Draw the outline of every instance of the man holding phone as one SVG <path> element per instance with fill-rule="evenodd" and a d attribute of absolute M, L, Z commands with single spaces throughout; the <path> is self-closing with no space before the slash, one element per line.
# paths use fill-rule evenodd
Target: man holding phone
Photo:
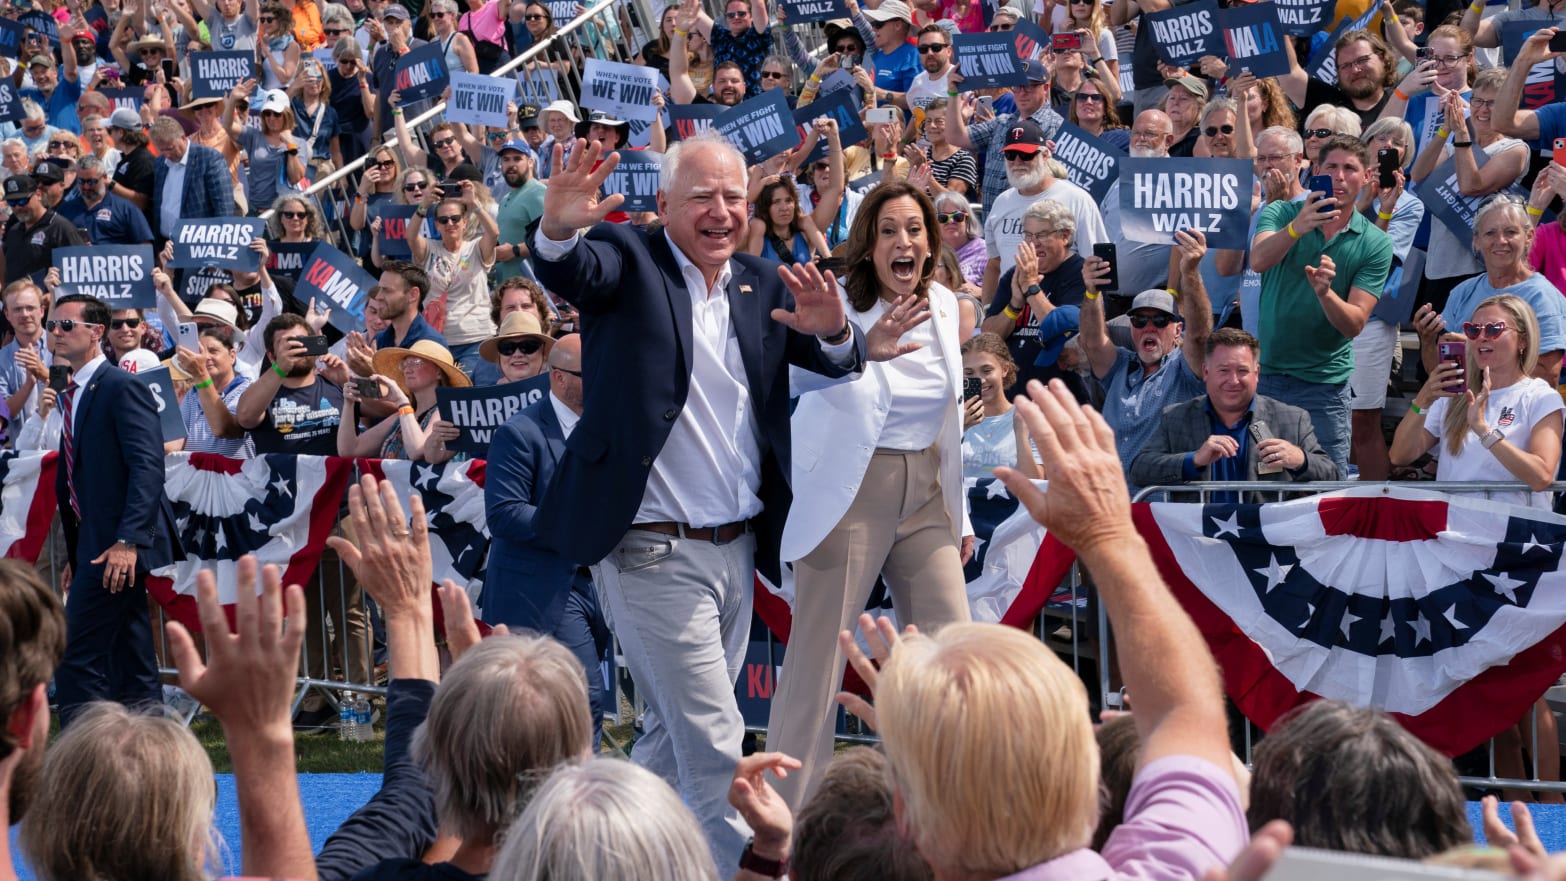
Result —
<path fill-rule="evenodd" d="M 1272 202 L 1262 210 L 1252 244 L 1251 267 L 1262 274 L 1260 306 L 1262 393 L 1310 412 L 1316 434 L 1340 473 L 1346 473 L 1350 433 L 1347 382 L 1353 367 L 1352 340 L 1363 330 L 1391 271 L 1394 248 L 1390 237 L 1353 208 L 1374 169 L 1368 161 L 1368 149 L 1358 138 L 1336 134 L 1322 145 L 1318 154 L 1318 176 L 1303 202 Z"/>
<path fill-rule="evenodd" d="M 314 353 L 309 343 L 314 340 L 304 318 L 290 312 L 275 317 L 264 330 L 270 363 L 241 397 L 235 414 L 239 422 L 254 438 L 257 454 L 280 453 L 327 456 L 337 454 L 336 434 L 343 411 L 342 386 L 350 379 L 346 364 L 320 347 Z"/>

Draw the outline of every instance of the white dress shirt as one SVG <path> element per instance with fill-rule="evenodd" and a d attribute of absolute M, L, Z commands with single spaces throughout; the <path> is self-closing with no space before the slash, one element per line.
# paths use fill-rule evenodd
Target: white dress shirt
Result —
<path fill-rule="evenodd" d="M 549 400 L 554 413 L 560 424 L 563 437 L 568 439 L 580 419 L 580 415 L 574 412 L 551 391 L 549 395 Z"/>
<path fill-rule="evenodd" d="M 71 429 L 73 438 L 78 438 L 77 428 L 80 417 L 80 409 L 79 405 L 83 393 L 90 383 L 92 378 L 99 369 L 107 364 L 107 359 L 100 353 L 72 375 L 72 381 L 77 384 L 77 388 L 70 396 L 71 415 L 72 421 Z M 62 399 L 66 396 L 62 393 Z"/>
<path fill-rule="evenodd" d="M 185 152 L 181 159 L 177 161 L 167 156 L 162 157 L 168 164 L 163 187 L 160 217 L 161 228 L 166 236 L 172 236 L 181 215 L 182 197 L 190 155 L 190 148 L 188 143 Z"/>

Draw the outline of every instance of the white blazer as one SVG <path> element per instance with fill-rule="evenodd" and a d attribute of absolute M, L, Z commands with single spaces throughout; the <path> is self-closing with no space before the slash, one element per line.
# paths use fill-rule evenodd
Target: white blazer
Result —
<path fill-rule="evenodd" d="M 792 445 L 791 483 L 793 498 L 781 541 L 781 561 L 794 562 L 813 551 L 839 523 L 857 495 L 887 418 L 893 397 L 885 363 L 869 362 L 859 380 L 839 383 L 791 366 L 791 391 L 799 400 L 791 419 Z M 950 398 L 937 439 L 940 462 L 940 482 L 954 532 L 954 541 L 971 532 L 967 524 L 965 487 L 962 475 L 961 420 L 962 363 L 958 335 L 958 309 L 955 294 L 933 281 L 928 294 L 937 349 L 951 380 Z M 848 319 L 866 334 L 880 312 L 859 313 L 849 305 L 841 283 L 838 288 Z"/>

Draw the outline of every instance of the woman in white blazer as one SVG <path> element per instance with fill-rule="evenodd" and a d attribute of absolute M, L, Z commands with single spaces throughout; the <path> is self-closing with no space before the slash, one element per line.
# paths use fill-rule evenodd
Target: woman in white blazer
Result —
<path fill-rule="evenodd" d="M 885 314 L 928 308 L 928 317 L 901 336 L 902 353 L 890 360 L 867 363 L 864 376 L 850 382 L 817 381 L 799 370 L 790 375 L 798 404 L 792 418 L 792 503 L 782 537 L 781 560 L 793 564 L 795 595 L 792 626 L 779 687 L 773 700 L 766 748 L 799 758 L 804 765 L 777 786 L 796 812 L 832 757 L 834 701 L 846 664 L 837 639 L 863 609 L 878 575 L 886 579 L 899 620 L 928 630 L 970 618 L 962 566 L 971 550 L 962 473 L 960 400 L 963 376 L 956 295 L 931 279 L 941 243 L 933 205 L 923 193 L 903 182 L 876 187 L 860 206 L 847 243 L 848 273 L 839 287 L 848 319 L 867 334 Z"/>

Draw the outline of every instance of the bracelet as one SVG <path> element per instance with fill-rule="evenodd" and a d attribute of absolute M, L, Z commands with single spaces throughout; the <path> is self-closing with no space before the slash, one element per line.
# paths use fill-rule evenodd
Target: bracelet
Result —
<path fill-rule="evenodd" d="M 817 337 L 824 344 L 830 346 L 836 346 L 841 345 L 852 338 L 852 325 L 845 316 L 845 323 L 842 329 L 831 337 Z"/>
<path fill-rule="evenodd" d="M 809 80 L 814 83 L 818 83 L 821 82 L 821 78 L 817 73 L 813 73 L 809 76 Z"/>
<path fill-rule="evenodd" d="M 1468 6 L 1468 11 L 1478 14 L 1482 12 L 1484 4 L 1481 0 L 1476 0 Z"/>
<path fill-rule="evenodd" d="M 894 152 L 890 153 L 881 154 L 880 158 L 885 161 L 894 161 L 898 158 L 898 154 Z"/>
<path fill-rule="evenodd" d="M 1380 220 L 1385 221 L 1389 221 L 1393 219 L 1393 214 L 1389 213 L 1384 213 L 1378 210 L 1377 215 Z"/>
<path fill-rule="evenodd" d="M 1180 295 L 1178 290 L 1174 288 L 1165 288 L 1166 292 L 1173 298 L 1177 299 Z"/>
<path fill-rule="evenodd" d="M 690 32 L 675 27 L 674 32 L 676 35 L 688 37 Z"/>
<path fill-rule="evenodd" d="M 274 361 L 272 365 L 272 370 L 279 378 L 286 379 L 288 378 L 288 374 L 284 371 L 283 371 L 278 362 Z"/>
<path fill-rule="evenodd" d="M 1421 408 L 1415 403 L 1410 402 L 1409 411 L 1416 415 L 1423 416 L 1427 411 Z"/>
<path fill-rule="evenodd" d="M 210 387 L 214 385 L 214 380 L 209 377 L 209 378 L 192 386 L 192 389 L 198 390 Z"/>
<path fill-rule="evenodd" d="M 1536 208 L 1530 205 L 1526 207 L 1526 211 L 1529 216 L 1536 217 L 1541 217 L 1544 213 L 1543 209 Z"/>
<path fill-rule="evenodd" d="M 1455 140 L 1451 142 L 1451 146 L 1455 149 L 1467 148 L 1471 148 L 1473 143 L 1472 140 L 1459 142 Z"/>
<path fill-rule="evenodd" d="M 1099 299 L 1101 295 L 1097 292 L 1091 291 L 1086 291 L 1084 295 L 1086 299 L 1090 301 Z"/>
<path fill-rule="evenodd" d="M 405 415 L 414 415 L 416 411 L 414 407 L 410 405 L 404 405 L 399 407 L 397 413 L 399 417 Z"/>
<path fill-rule="evenodd" d="M 1436 131 L 1436 137 L 1443 139 L 1448 138 L 1450 134 L 1449 130 L 1442 124 Z"/>
<path fill-rule="evenodd" d="M 1394 96 L 1408 102 L 1410 96 L 1407 95 L 1402 92 L 1400 86 L 1394 88 Z"/>
<path fill-rule="evenodd" d="M 391 115 L 396 116 L 402 116 L 402 109 L 399 107 L 394 107 L 391 111 Z"/>
<path fill-rule="evenodd" d="M 1003 308 L 1003 315 L 1010 320 L 1015 321 L 1019 319 L 1021 314 L 1020 310 L 1013 309 L 1009 303 Z"/>
<path fill-rule="evenodd" d="M 1301 238 L 1302 234 L 1298 233 L 1293 226 L 1292 220 L 1286 225 L 1286 232 L 1292 239 L 1297 240 Z"/>
<path fill-rule="evenodd" d="M 948 97 L 954 98 L 959 96 L 959 92 L 956 90 L 949 89 L 947 93 Z"/>

